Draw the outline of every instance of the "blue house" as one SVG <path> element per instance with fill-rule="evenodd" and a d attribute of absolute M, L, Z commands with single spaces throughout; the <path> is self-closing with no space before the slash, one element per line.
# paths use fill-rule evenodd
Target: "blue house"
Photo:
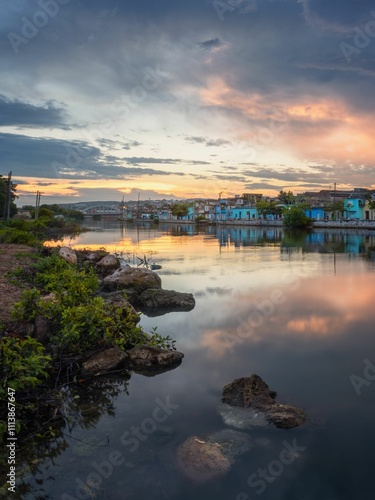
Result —
<path fill-rule="evenodd" d="M 220 199 L 215 206 L 215 220 L 218 221 L 223 220 L 227 220 L 228 216 L 228 210 L 227 201 L 222 199 Z"/>
<path fill-rule="evenodd" d="M 190 207 L 192 206 L 188 207 L 188 211 L 187 215 L 181 217 L 181 220 L 195 220 L 196 214 L 195 216 L 195 211 L 194 207 Z"/>
<path fill-rule="evenodd" d="M 258 212 L 256 208 L 254 207 L 249 207 L 244 206 L 240 207 L 236 207 L 230 208 L 228 214 L 230 219 L 239 220 L 249 220 L 258 218 Z"/>
<path fill-rule="evenodd" d="M 357 198 L 346 198 L 344 201 L 344 217 L 348 219 L 357 219 L 362 220 L 363 216 L 363 209 L 365 202 L 364 200 Z"/>
<path fill-rule="evenodd" d="M 320 220 L 324 220 L 324 209 L 320 207 L 315 207 L 317 208 L 312 208 L 308 209 L 305 211 L 305 215 L 310 218 L 318 221 Z"/>

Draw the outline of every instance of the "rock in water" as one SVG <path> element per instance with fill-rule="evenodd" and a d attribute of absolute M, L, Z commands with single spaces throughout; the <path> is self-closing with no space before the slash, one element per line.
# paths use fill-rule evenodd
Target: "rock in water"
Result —
<path fill-rule="evenodd" d="M 230 470 L 231 464 L 227 457 L 222 453 L 220 445 L 209 441 L 201 439 L 196 436 L 192 436 L 185 441 L 177 450 L 177 461 L 180 471 L 189 479 L 197 483 L 204 483 L 208 481 L 222 477 Z"/>
<path fill-rule="evenodd" d="M 257 375 L 251 375 L 253 376 L 236 379 L 231 383 L 225 386 L 223 389 L 222 402 L 234 406 L 245 407 L 274 404 L 274 400 L 278 393 L 270 390 L 269 386 Z"/>
<path fill-rule="evenodd" d="M 82 369 L 85 374 L 100 375 L 108 371 L 121 368 L 124 365 L 125 361 L 128 357 L 126 353 L 117 348 L 108 348 L 94 355 L 82 364 Z"/>
<path fill-rule="evenodd" d="M 170 312 L 179 311 L 191 311 L 195 306 L 195 300 L 192 294 L 177 292 L 173 290 L 153 289 L 148 289 L 141 294 L 139 298 L 140 305 L 145 312 L 152 311 Z"/>
<path fill-rule="evenodd" d="M 127 351 L 129 357 L 131 369 L 137 371 L 141 370 L 150 371 L 165 371 L 178 366 L 182 361 L 184 354 L 178 351 L 163 349 L 145 345 L 141 346 L 138 346 Z"/>
<path fill-rule="evenodd" d="M 229 429 L 225 429 L 215 433 L 208 436 L 207 440 L 213 444 L 216 444 L 220 446 L 220 450 L 225 457 L 232 463 L 233 463 L 236 456 L 240 455 L 249 451 L 253 446 L 253 440 L 248 434 L 241 432 L 236 431 Z"/>
<path fill-rule="evenodd" d="M 159 276 L 151 270 L 135 268 L 128 266 L 126 266 L 117 270 L 112 274 L 104 278 L 103 283 L 103 288 L 108 291 L 121 290 L 121 289 L 133 291 L 139 294 L 150 288 L 157 289 L 161 289 L 161 280 Z"/>
<path fill-rule="evenodd" d="M 257 375 L 254 374 L 249 377 L 240 378 L 225 386 L 223 390 L 222 402 L 234 407 L 246 408 L 250 411 L 248 423 L 254 418 L 254 412 L 262 413 L 267 421 L 282 429 L 290 429 L 298 426 L 302 424 L 306 421 L 306 415 L 303 410 L 293 406 L 279 404 L 275 402 L 276 392 L 270 390 L 269 386 Z"/>

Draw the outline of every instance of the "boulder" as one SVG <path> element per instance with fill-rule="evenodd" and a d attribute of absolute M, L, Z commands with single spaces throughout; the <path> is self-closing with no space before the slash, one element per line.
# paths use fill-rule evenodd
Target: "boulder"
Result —
<path fill-rule="evenodd" d="M 200 438 L 196 436 L 192 436 L 185 441 L 177 450 L 177 463 L 180 471 L 189 479 L 196 483 L 204 483 L 211 480 L 217 479 L 225 475 L 230 469 L 231 465 L 229 459 L 222 453 L 220 445 Z"/>
<path fill-rule="evenodd" d="M 113 255 L 106 255 L 106 256 L 100 259 L 96 264 L 96 268 L 99 274 L 103 275 L 101 276 L 106 276 L 112 273 L 121 267 L 121 264 L 118 258 L 117 258 Z"/>
<path fill-rule="evenodd" d="M 267 410 L 266 416 L 269 422 L 274 425 L 278 428 L 284 429 L 288 429 L 296 427 L 301 425 L 306 422 L 306 415 L 303 410 L 293 406 L 280 404 L 276 404 Z"/>
<path fill-rule="evenodd" d="M 59 255 L 67 262 L 70 264 L 77 264 L 77 260 L 78 261 L 76 252 L 72 249 L 68 247 L 61 247 L 59 251 Z"/>
<path fill-rule="evenodd" d="M 122 292 L 114 292 L 108 293 L 101 294 L 107 306 L 111 308 L 120 309 L 120 307 L 123 311 L 122 318 L 124 319 L 130 316 L 134 319 L 134 323 L 137 324 L 140 320 L 140 315 L 127 299 L 124 296 Z"/>
<path fill-rule="evenodd" d="M 109 371 L 119 369 L 123 367 L 128 357 L 126 353 L 117 348 L 108 348 L 92 356 L 82 364 L 82 369 L 84 374 L 89 375 L 100 375 Z"/>
<path fill-rule="evenodd" d="M 249 377 L 240 378 L 225 386 L 223 390 L 222 402 L 233 407 L 237 407 L 249 409 L 249 417 L 247 420 L 242 412 L 240 416 L 241 422 L 245 422 L 245 425 L 233 425 L 240 428 L 246 428 L 254 426 L 255 423 L 264 425 L 264 419 L 279 428 L 284 429 L 290 429 L 298 426 L 302 424 L 306 421 L 306 415 L 304 411 L 294 406 L 280 404 L 276 403 L 275 398 L 277 393 L 270 390 L 269 386 L 256 374 Z M 220 412 L 226 421 L 233 419 L 235 415 L 229 413 L 227 409 L 222 407 Z"/>
<path fill-rule="evenodd" d="M 142 345 L 126 351 L 129 357 L 131 369 L 138 371 L 140 370 L 153 371 L 165 371 L 169 369 L 177 367 L 181 363 L 184 356 L 181 352 Z"/>
<path fill-rule="evenodd" d="M 83 259 L 90 262 L 95 263 L 99 261 L 103 258 L 109 255 L 109 253 L 103 250 L 95 250 L 97 251 L 93 251 L 86 253 L 88 251 L 84 252 Z"/>
<path fill-rule="evenodd" d="M 208 436 L 207 441 L 220 446 L 220 450 L 223 455 L 228 459 L 231 464 L 234 463 L 236 457 L 245 453 L 252 449 L 254 442 L 252 437 L 245 433 L 232 430 L 233 429 L 225 429 Z"/>
<path fill-rule="evenodd" d="M 102 285 L 104 290 L 110 291 L 119 290 L 128 290 L 134 293 L 140 294 L 146 290 L 151 288 L 156 289 L 161 288 L 161 279 L 157 274 L 150 270 L 131 267 L 128 265 L 117 270 L 112 274 L 104 278 Z"/>
<path fill-rule="evenodd" d="M 139 297 L 139 304 L 143 312 L 162 312 L 162 313 L 178 311 L 191 311 L 195 306 L 195 300 L 192 294 L 177 292 L 173 290 L 164 290 L 159 288 L 157 289 L 149 289 L 144 291 Z"/>
<path fill-rule="evenodd" d="M 247 407 L 254 407 L 274 404 L 274 400 L 278 393 L 270 390 L 269 386 L 257 375 L 251 375 L 253 376 L 235 379 L 234 381 L 223 388 L 222 402 L 232 406 Z"/>

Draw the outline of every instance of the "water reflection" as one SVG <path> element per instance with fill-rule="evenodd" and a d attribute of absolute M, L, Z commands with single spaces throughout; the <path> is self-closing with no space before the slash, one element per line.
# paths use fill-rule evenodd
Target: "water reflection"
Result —
<path fill-rule="evenodd" d="M 372 306 L 375 275 L 372 271 L 375 240 L 372 234 L 336 231 L 329 232 L 295 233 L 276 228 L 209 227 L 199 232 L 194 226 L 160 224 L 159 228 L 120 228 L 118 224 L 108 222 L 101 232 L 85 233 L 74 243 L 78 246 L 105 246 L 111 249 L 129 248 L 132 252 L 156 251 L 155 260 L 164 266 L 159 272 L 165 288 L 194 293 L 197 305 L 192 312 L 172 313 L 156 318 L 142 317 L 141 324 L 147 330 L 156 326 L 161 334 L 176 338 L 178 349 L 186 353 L 182 365 L 176 370 L 149 379 L 135 374 L 119 388 L 112 380 L 96 387 L 80 386 L 69 389 L 72 398 L 67 412 L 72 417 L 72 427 L 63 429 L 63 438 L 69 447 L 51 461 L 45 461 L 28 481 L 33 493 L 21 498 L 48 498 L 68 500 L 86 498 L 130 499 L 190 499 L 247 500 L 259 496 L 248 480 L 251 475 L 278 459 L 286 441 L 296 440 L 305 450 L 268 485 L 262 496 L 265 500 L 348 500 L 373 498 L 372 471 L 372 444 L 375 440 L 373 421 L 375 382 L 365 384 L 359 397 L 350 380 L 352 373 L 363 377 L 365 358 L 375 363 L 373 330 L 375 311 Z M 290 431 L 255 429 L 251 434 L 260 446 L 240 458 L 226 477 L 210 485 L 194 486 L 182 476 L 176 466 L 175 449 L 191 435 L 204 436 L 223 429 L 224 425 L 217 411 L 223 386 L 235 378 L 257 373 L 280 395 L 281 400 L 306 409 L 309 419 L 309 425 Z M 108 462 L 113 452 L 120 452 L 124 462 L 114 465 L 97 489 L 76 490 L 80 484 L 86 484 L 97 470 L 94 465 Z M 151 420 L 160 401 L 165 404 L 169 401 L 174 408 L 164 421 L 154 428 Z M 143 431 L 137 447 L 128 443 L 129 436 L 134 439 L 133 428 Z M 74 446 L 81 441 L 87 444 L 86 452 Z"/>

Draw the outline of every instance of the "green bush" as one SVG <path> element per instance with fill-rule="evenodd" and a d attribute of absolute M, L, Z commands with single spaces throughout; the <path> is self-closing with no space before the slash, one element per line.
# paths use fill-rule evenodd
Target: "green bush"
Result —
<path fill-rule="evenodd" d="M 42 383 L 44 379 L 48 377 L 47 371 L 50 367 L 51 357 L 45 354 L 45 349 L 41 344 L 31 337 L 27 337 L 23 339 L 12 337 L 3 337 L 0 341 L 0 400 L 5 402 L 8 398 L 8 387 L 17 392 L 34 388 Z M 7 426 L 5 421 L 0 420 L 0 442 L 2 442 Z M 19 431 L 20 425 L 20 421 L 17 422 L 16 430 Z"/>
<path fill-rule="evenodd" d="M 283 209 L 283 223 L 286 227 L 297 228 L 308 228 L 312 226 L 312 219 L 305 215 L 305 209 L 302 207 L 297 205 Z"/>
<path fill-rule="evenodd" d="M 27 245 L 34 246 L 39 244 L 39 240 L 31 233 L 25 230 L 18 229 L 14 228 L 5 228 L 0 230 L 0 243 L 11 244 L 22 244 Z"/>

